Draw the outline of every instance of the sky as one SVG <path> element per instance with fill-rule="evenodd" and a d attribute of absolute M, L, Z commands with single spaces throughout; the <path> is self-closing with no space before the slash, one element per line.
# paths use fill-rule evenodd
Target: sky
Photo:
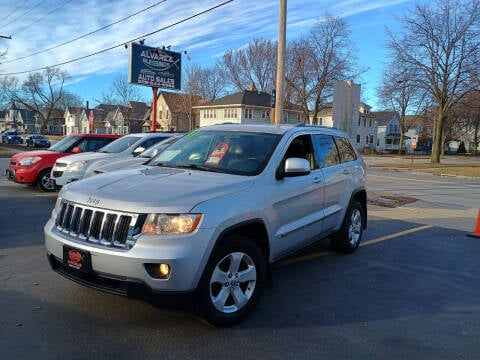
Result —
<path fill-rule="evenodd" d="M 24 79 L 30 71 L 39 71 L 48 66 L 60 65 L 61 69 L 68 72 L 70 77 L 65 86 L 67 91 L 77 94 L 84 100 L 95 106 L 109 89 L 115 76 L 128 73 L 128 51 L 124 45 L 145 38 L 145 45 L 154 47 L 171 46 L 172 51 L 188 53 L 181 56 L 183 66 L 188 62 L 204 67 L 211 66 L 228 50 L 242 48 L 255 39 L 278 40 L 279 0 L 118 0 L 0 0 L 0 51 L 7 51 L 6 55 L 0 59 L 0 76 L 8 75 Z M 314 24 L 323 18 L 326 12 L 334 16 L 341 17 L 348 23 L 358 59 L 358 68 L 367 70 L 355 82 L 361 84 L 361 100 L 372 106 L 374 110 L 380 110 L 374 91 L 380 84 L 382 70 L 387 58 L 385 25 L 394 30 L 400 28 L 399 18 L 414 7 L 415 2 L 411 0 L 287 0 L 287 42 L 308 34 Z M 146 101 L 151 101 L 152 93 L 150 88 L 139 85 Z"/>

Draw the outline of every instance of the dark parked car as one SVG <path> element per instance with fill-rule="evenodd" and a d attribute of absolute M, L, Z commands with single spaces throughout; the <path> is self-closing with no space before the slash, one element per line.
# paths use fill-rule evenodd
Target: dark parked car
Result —
<path fill-rule="evenodd" d="M 2 143 L 17 144 L 21 144 L 23 143 L 23 139 L 20 132 L 19 132 L 15 130 L 7 130 L 2 133 L 2 138 L 1 136 Z"/>
<path fill-rule="evenodd" d="M 47 139 L 44 135 L 40 135 L 36 134 L 38 135 L 29 135 L 26 139 L 26 146 L 29 147 L 33 147 L 48 148 L 52 145 L 51 144 L 48 138 Z"/>

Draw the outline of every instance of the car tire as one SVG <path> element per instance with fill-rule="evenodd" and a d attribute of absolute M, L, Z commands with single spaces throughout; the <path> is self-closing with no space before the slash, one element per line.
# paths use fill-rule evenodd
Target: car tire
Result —
<path fill-rule="evenodd" d="M 260 298 L 265 285 L 266 273 L 266 261 L 261 249 L 250 239 L 240 235 L 234 235 L 229 237 L 216 246 L 208 262 L 199 285 L 199 310 L 201 316 L 214 326 L 225 327 L 235 325 L 244 319 L 256 306 Z"/>
<path fill-rule="evenodd" d="M 44 191 L 47 192 L 51 192 L 55 191 L 54 185 L 50 184 L 50 177 L 51 169 L 43 169 L 39 174 L 37 178 L 37 185 L 39 189 Z"/>
<path fill-rule="evenodd" d="M 360 202 L 356 200 L 352 200 L 344 217 L 342 225 L 338 231 L 330 237 L 331 244 L 335 251 L 346 254 L 353 253 L 358 247 L 361 241 L 365 224 L 365 212 Z"/>

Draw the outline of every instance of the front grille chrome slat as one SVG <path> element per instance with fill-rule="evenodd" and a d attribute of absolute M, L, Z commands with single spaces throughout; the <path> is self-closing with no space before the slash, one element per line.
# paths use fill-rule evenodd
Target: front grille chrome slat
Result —
<path fill-rule="evenodd" d="M 135 243 L 134 235 L 137 235 L 143 224 L 138 224 L 145 218 L 136 214 L 126 213 L 115 211 L 100 209 L 83 205 L 76 204 L 63 199 L 56 218 L 55 224 L 57 229 L 63 233 L 77 240 L 92 243 L 103 247 L 129 250 Z"/>

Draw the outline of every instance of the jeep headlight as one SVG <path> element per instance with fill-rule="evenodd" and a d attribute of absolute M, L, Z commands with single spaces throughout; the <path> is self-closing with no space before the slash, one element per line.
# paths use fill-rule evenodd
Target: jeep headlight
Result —
<path fill-rule="evenodd" d="M 196 230 L 202 218 L 202 214 L 149 214 L 142 228 L 142 234 L 149 235 L 161 235 L 184 234 L 190 233 Z"/>
<path fill-rule="evenodd" d="M 20 166 L 30 166 L 41 160 L 41 157 L 39 156 L 34 156 L 32 157 L 27 157 L 20 160 L 19 163 Z"/>
<path fill-rule="evenodd" d="M 58 216 L 57 215 L 61 208 L 62 202 L 62 197 L 60 193 L 57 197 L 55 205 L 52 211 L 52 216 L 54 219 Z"/>
<path fill-rule="evenodd" d="M 88 160 L 83 160 L 85 161 L 77 161 L 72 163 L 67 166 L 66 170 L 69 171 L 81 171 L 85 166 L 88 162 Z"/>

